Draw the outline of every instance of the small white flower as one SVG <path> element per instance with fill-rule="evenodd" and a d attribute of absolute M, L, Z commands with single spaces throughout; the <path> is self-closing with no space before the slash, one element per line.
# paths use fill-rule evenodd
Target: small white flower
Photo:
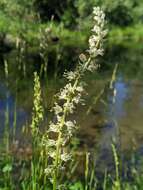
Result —
<path fill-rule="evenodd" d="M 74 127 L 75 125 L 76 124 L 71 121 L 68 121 L 65 123 L 67 127 Z"/>
<path fill-rule="evenodd" d="M 66 153 L 63 153 L 61 156 L 61 160 L 65 162 L 69 161 L 70 159 L 71 161 L 71 155 Z"/>
<path fill-rule="evenodd" d="M 50 153 L 49 151 L 49 156 L 53 159 L 57 158 L 56 157 L 56 152 L 55 151 L 51 151 Z"/>
<path fill-rule="evenodd" d="M 93 14 L 98 15 L 100 15 L 101 10 L 100 7 L 93 7 Z"/>
<path fill-rule="evenodd" d="M 52 169 L 48 167 L 48 168 L 45 169 L 45 172 L 48 176 L 50 173 L 51 175 Z"/>
<path fill-rule="evenodd" d="M 67 109 L 67 112 L 72 113 L 74 112 L 72 111 L 76 108 L 75 107 L 72 102 L 66 102 L 65 104 L 64 102 L 64 107 L 68 108 Z"/>
<path fill-rule="evenodd" d="M 77 86 L 76 91 L 81 92 L 79 93 L 83 92 L 84 88 L 83 90 L 83 86 Z"/>
<path fill-rule="evenodd" d="M 56 103 L 55 102 L 55 106 L 53 108 L 55 112 L 56 116 L 57 115 L 63 111 L 62 107 L 60 106 Z"/>
<path fill-rule="evenodd" d="M 49 130 L 47 131 L 57 133 L 58 132 L 58 128 L 57 125 L 51 122 L 49 126 Z"/>
<path fill-rule="evenodd" d="M 91 31 L 96 33 L 98 34 L 102 33 L 100 32 L 102 31 L 100 26 L 95 25 L 93 29 Z"/>
<path fill-rule="evenodd" d="M 97 66 L 92 64 L 90 65 L 89 65 L 87 69 L 92 72 L 97 69 Z"/>
<path fill-rule="evenodd" d="M 73 98 L 73 102 L 76 104 L 78 104 L 81 100 L 81 95 L 79 93 L 79 95 Z"/>
<path fill-rule="evenodd" d="M 98 49 L 97 51 L 97 55 L 101 55 L 101 57 L 104 53 L 104 49 Z"/>
<path fill-rule="evenodd" d="M 56 145 L 57 142 L 55 140 L 51 139 L 49 139 L 47 145 L 49 147 L 57 146 Z"/>
<path fill-rule="evenodd" d="M 74 80 L 76 78 L 77 74 L 76 72 L 71 71 L 64 74 L 64 76 L 70 81 Z"/>
<path fill-rule="evenodd" d="M 71 83 L 69 83 L 63 88 L 65 89 L 62 89 L 59 95 L 59 100 L 67 100 L 69 93 L 71 93 L 73 90 Z"/>

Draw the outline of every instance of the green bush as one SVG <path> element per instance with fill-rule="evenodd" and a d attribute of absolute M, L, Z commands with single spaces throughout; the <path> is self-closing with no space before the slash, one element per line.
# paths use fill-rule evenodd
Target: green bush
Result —
<path fill-rule="evenodd" d="M 79 24 L 80 26 L 84 26 L 87 21 L 89 22 L 89 16 L 93 6 L 102 6 L 107 15 L 108 20 L 110 24 L 122 26 L 125 26 L 130 25 L 140 20 L 142 23 L 143 17 L 143 3 L 142 1 L 132 0 L 133 1 L 127 0 L 121 0 L 117 1 L 109 0 L 87 0 L 89 1 L 81 0 L 64 0 L 66 1 L 58 0 L 35 0 L 35 5 L 36 9 L 39 13 L 43 21 L 46 21 L 51 19 L 52 15 L 54 15 L 55 20 L 60 21 L 62 21 L 65 25 L 66 26 L 71 27 L 71 26 Z"/>

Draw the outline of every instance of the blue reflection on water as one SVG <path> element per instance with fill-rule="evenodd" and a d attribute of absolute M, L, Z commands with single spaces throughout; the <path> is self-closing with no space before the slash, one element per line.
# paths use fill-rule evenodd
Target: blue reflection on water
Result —
<path fill-rule="evenodd" d="M 126 112 L 124 107 L 125 105 L 125 101 L 127 100 L 128 96 L 128 85 L 120 78 L 115 82 L 114 87 L 115 91 L 116 90 L 115 102 L 113 104 L 113 91 L 111 95 L 111 92 L 109 96 L 109 100 L 107 116 L 109 122 L 109 126 L 104 128 L 102 131 L 102 141 L 101 139 L 102 145 L 103 147 L 107 147 L 111 146 L 112 141 L 112 137 L 116 137 L 117 140 L 118 138 L 119 128 L 118 123 L 118 119 L 122 118 L 126 116 Z"/>
<path fill-rule="evenodd" d="M 110 112 L 109 110 L 109 112 L 111 117 L 114 117 L 114 119 L 119 119 L 117 118 L 125 117 L 126 115 L 125 108 L 124 110 L 125 101 L 127 100 L 128 96 L 128 85 L 121 79 L 123 78 L 119 78 L 116 82 L 115 81 L 114 88 L 116 91 L 115 103 L 114 104 L 110 104 L 109 107 Z M 109 98 L 113 98 L 112 96 Z"/>
<path fill-rule="evenodd" d="M 111 145 L 113 142 L 113 140 L 114 138 L 120 147 L 120 131 L 118 123 L 118 120 L 126 116 L 126 114 L 125 103 L 128 98 L 129 87 L 128 84 L 123 81 L 122 78 L 119 78 L 115 83 L 112 92 L 110 90 L 108 97 L 108 102 L 109 102 L 108 106 L 107 117 L 109 122 L 107 126 L 104 126 L 106 127 L 102 129 L 102 134 L 99 142 L 98 145 L 99 150 L 98 161 L 100 164 L 107 167 L 107 165 L 112 165 L 112 156 L 113 154 L 111 149 Z M 115 102 L 113 104 L 113 91 L 114 89 L 116 90 Z"/>
<path fill-rule="evenodd" d="M 9 128 L 12 128 L 14 123 L 14 119 L 15 105 L 16 101 L 15 103 L 15 98 L 11 95 L 9 91 L 6 87 L 5 85 L 1 84 L 0 85 L 0 136 L 2 136 L 4 129 L 6 118 L 6 112 L 8 107 L 8 116 L 9 124 Z M 17 107 L 16 110 L 17 124 L 17 128 L 21 127 L 25 122 L 27 118 L 27 113 L 21 108 Z"/>

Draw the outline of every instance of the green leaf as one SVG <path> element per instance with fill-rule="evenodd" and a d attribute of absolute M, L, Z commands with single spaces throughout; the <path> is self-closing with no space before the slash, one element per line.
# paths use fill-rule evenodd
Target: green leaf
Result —
<path fill-rule="evenodd" d="M 10 172 L 12 171 L 12 165 L 10 164 L 6 164 L 3 169 L 3 171 L 2 169 L 3 173 Z"/>
<path fill-rule="evenodd" d="M 70 186 L 69 189 L 70 190 L 84 190 L 83 185 L 82 186 L 81 182 L 76 182 L 76 183 Z"/>

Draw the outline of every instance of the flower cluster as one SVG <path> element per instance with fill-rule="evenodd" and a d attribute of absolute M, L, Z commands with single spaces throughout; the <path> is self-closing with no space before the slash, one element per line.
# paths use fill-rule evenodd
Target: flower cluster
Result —
<path fill-rule="evenodd" d="M 48 131 L 47 132 L 47 139 L 44 140 L 44 143 L 48 151 L 50 160 L 52 160 L 52 164 L 48 166 L 48 168 L 44 171 L 48 174 L 53 174 L 54 176 L 54 171 L 57 170 L 57 171 L 62 170 L 64 169 L 64 165 L 67 161 L 71 159 L 71 155 L 64 150 L 64 148 L 68 143 L 77 127 L 76 120 L 72 121 L 68 119 L 68 115 L 73 113 L 76 106 L 80 102 L 82 103 L 81 95 L 83 91 L 83 88 L 81 83 L 80 83 L 76 85 L 72 85 L 72 83 L 68 83 L 60 92 L 57 96 L 58 96 L 58 98 L 57 103 L 56 101 L 52 110 L 54 113 L 54 120 L 50 122 Z M 55 138 L 50 138 L 51 134 L 55 134 Z"/>
<path fill-rule="evenodd" d="M 98 7 L 94 7 L 93 9 L 93 13 L 94 17 L 93 18 L 95 22 L 95 24 L 92 30 L 91 30 L 93 33 L 94 34 L 90 36 L 89 41 L 89 49 L 88 51 L 90 55 L 90 57 L 94 58 L 98 56 L 99 55 L 103 55 L 104 50 L 103 47 L 103 43 L 102 43 L 104 38 L 107 34 L 107 30 L 103 29 L 105 28 L 105 15 L 103 11 Z"/>
<path fill-rule="evenodd" d="M 77 104 L 83 103 L 82 96 L 84 90 L 83 86 L 84 86 L 82 81 L 81 83 L 81 79 L 87 70 L 93 71 L 97 66 L 94 62 L 94 58 L 99 55 L 103 55 L 103 51 L 102 44 L 104 38 L 107 32 L 104 28 L 105 22 L 105 15 L 99 7 L 95 7 L 93 11 L 94 19 L 96 22 L 94 28 L 92 29 L 93 35 L 89 39 L 89 50 L 87 50 L 89 54 L 88 59 L 83 53 L 79 57 L 79 64 L 75 70 L 75 71 L 66 72 L 64 75 L 68 81 L 64 88 L 60 90 L 59 94 L 57 94 L 57 99 L 52 110 L 54 115 L 54 119 L 50 122 L 48 131 L 44 140 L 44 145 L 46 146 L 48 153 L 48 157 L 50 161 L 48 167 L 45 171 L 51 180 L 53 185 L 53 190 L 55 190 L 59 188 L 58 180 L 60 173 L 60 171 L 64 169 L 66 162 L 71 159 L 71 156 L 64 147 L 69 144 L 70 140 L 74 133 L 77 126 L 76 121 L 71 121 L 68 116 L 73 113 L 75 109 Z"/>

